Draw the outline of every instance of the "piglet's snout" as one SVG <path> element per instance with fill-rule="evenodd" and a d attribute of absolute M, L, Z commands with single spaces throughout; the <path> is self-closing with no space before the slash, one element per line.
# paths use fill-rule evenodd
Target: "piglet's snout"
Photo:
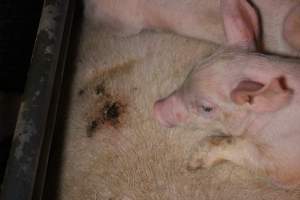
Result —
<path fill-rule="evenodd" d="M 184 106 L 180 100 L 176 96 L 172 95 L 164 99 L 158 100 L 154 105 L 154 109 L 153 114 L 154 112 L 154 118 L 162 125 L 169 128 L 174 127 L 180 123 L 185 121 L 186 117 L 186 110 Z"/>
<path fill-rule="evenodd" d="M 167 104 L 165 100 L 158 100 L 154 105 L 154 118 L 162 125 L 169 128 L 174 127 L 176 124 L 173 122 L 176 120 L 172 119 L 172 115 L 169 113 L 172 112 L 168 109 L 171 109 L 169 105 Z"/>

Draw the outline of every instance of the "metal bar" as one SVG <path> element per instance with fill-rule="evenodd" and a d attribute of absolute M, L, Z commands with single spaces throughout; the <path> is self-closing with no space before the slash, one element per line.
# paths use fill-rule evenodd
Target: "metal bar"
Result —
<path fill-rule="evenodd" d="M 53 133 L 53 129 L 57 108 L 57 104 L 59 97 L 65 62 L 65 56 L 68 48 L 62 44 L 68 44 L 68 41 L 74 9 L 70 9 L 70 6 L 74 0 L 45 0 L 34 49 L 25 89 L 24 97 L 19 114 L 15 133 L 4 179 L 1 194 L 1 200 L 22 200 L 41 199 L 45 173 L 47 169 L 47 162 Z"/>

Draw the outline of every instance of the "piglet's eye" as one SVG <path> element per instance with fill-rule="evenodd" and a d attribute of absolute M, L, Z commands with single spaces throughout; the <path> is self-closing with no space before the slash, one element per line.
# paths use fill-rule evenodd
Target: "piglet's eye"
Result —
<path fill-rule="evenodd" d="M 212 107 L 202 105 L 201 108 L 203 111 L 208 113 L 214 110 L 213 109 Z"/>

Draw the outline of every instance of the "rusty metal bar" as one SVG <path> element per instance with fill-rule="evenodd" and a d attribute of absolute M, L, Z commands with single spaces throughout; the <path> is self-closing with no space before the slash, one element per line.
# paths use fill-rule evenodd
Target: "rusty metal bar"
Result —
<path fill-rule="evenodd" d="M 75 0 L 45 0 L 34 49 L 25 89 L 24 95 L 19 114 L 15 133 L 5 175 L 1 191 L 1 200 L 22 200 L 41 199 L 42 195 L 48 159 L 53 133 L 61 87 L 68 48 L 71 29 L 75 7 Z"/>

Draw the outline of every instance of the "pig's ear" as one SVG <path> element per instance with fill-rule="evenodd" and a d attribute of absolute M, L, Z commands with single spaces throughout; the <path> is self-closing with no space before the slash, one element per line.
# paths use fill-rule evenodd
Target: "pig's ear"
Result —
<path fill-rule="evenodd" d="M 259 20 L 255 9 L 251 6 L 247 0 L 221 0 L 221 7 L 223 16 L 224 24 L 224 28 L 227 40 L 227 45 L 231 46 L 235 46 L 246 49 L 252 50 L 256 50 L 256 43 L 259 38 Z"/>
<path fill-rule="evenodd" d="M 287 87 L 286 82 L 284 77 L 278 77 L 280 78 L 275 78 L 269 83 L 265 85 L 257 82 L 251 81 L 241 81 L 235 89 L 231 93 L 231 98 L 235 103 L 240 105 L 247 104 L 249 105 L 250 109 L 256 112 L 271 112 L 279 110 L 285 106 L 289 103 L 291 99 L 293 94 L 293 90 Z"/>

